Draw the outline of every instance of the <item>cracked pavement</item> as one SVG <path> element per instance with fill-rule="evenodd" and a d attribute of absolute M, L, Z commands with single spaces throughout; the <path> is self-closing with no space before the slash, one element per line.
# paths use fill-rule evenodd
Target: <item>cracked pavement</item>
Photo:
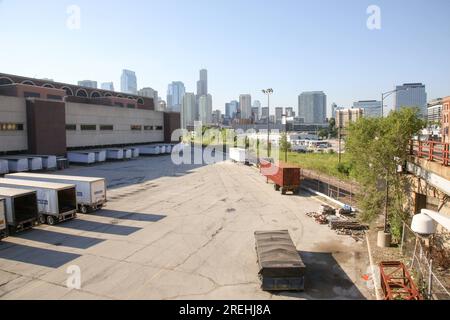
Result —
<path fill-rule="evenodd" d="M 104 210 L 88 215 L 80 215 L 77 220 L 54 226 L 43 226 L 0 242 L 0 299 L 312 299 L 365 299 L 373 297 L 362 279 L 369 265 L 365 245 L 345 236 L 338 236 L 327 227 L 317 224 L 304 213 L 318 210 L 321 204 L 312 195 L 284 196 L 274 191 L 256 169 L 227 162 L 206 166 L 173 165 L 169 155 L 86 167 L 73 167 L 60 174 L 106 177 L 109 187 L 108 196 L 110 200 Z M 288 229 L 307 267 L 306 291 L 302 293 L 267 293 L 260 290 L 254 240 L 254 231 Z M 69 276 L 65 270 L 72 265 L 79 266 L 81 271 L 81 290 L 69 289 L 65 285 Z"/>

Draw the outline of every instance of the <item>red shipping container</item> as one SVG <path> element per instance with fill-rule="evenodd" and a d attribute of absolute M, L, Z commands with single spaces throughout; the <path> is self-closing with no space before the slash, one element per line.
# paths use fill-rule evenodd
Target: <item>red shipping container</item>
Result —
<path fill-rule="evenodd" d="M 282 195 L 289 191 L 297 193 L 300 186 L 300 168 L 288 164 L 280 163 L 276 165 L 264 160 L 260 164 L 260 170 L 261 174 L 267 177 L 267 183 L 269 180 L 274 183 L 276 192 L 281 189 Z"/>

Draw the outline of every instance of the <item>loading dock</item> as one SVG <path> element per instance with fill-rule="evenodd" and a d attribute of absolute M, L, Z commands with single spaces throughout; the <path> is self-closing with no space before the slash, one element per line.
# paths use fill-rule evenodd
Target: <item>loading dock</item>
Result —
<path fill-rule="evenodd" d="M 75 185 L 25 180 L 11 179 L 0 179 L 0 187 L 23 189 L 37 191 L 37 197 L 40 223 L 46 223 L 50 225 L 54 225 L 63 221 L 75 218 L 77 209 L 76 190 Z"/>
<path fill-rule="evenodd" d="M 37 198 L 37 191 L 15 188 L 6 188 L 0 187 L 0 197 L 4 199 L 5 209 L 5 215 L 8 229 L 10 234 L 14 234 L 26 230 L 30 229 L 38 223 L 39 217 Z"/>
<path fill-rule="evenodd" d="M 47 182 L 68 184 L 72 184 L 76 186 L 76 195 L 79 213 L 80 212 L 85 214 L 91 211 L 101 209 L 106 202 L 106 182 L 104 178 L 69 176 L 46 174 L 24 173 L 18 173 L 14 174 L 9 174 L 4 177 L 8 179 L 25 180 Z"/>

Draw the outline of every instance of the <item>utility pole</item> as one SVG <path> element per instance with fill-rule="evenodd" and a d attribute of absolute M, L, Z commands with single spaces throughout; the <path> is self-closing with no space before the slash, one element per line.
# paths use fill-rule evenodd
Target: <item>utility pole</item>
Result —
<path fill-rule="evenodd" d="M 268 104 L 267 123 L 267 151 L 269 159 L 270 157 L 270 95 L 273 94 L 273 89 L 269 88 L 270 89 L 265 89 L 261 91 L 266 95 L 267 95 L 268 100 Z"/>
<path fill-rule="evenodd" d="M 341 128 L 339 124 L 338 131 L 338 151 L 339 165 L 341 162 Z"/>

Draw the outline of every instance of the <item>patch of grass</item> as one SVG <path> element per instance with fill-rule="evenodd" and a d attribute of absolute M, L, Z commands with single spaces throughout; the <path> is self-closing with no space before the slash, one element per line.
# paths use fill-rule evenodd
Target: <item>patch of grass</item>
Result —
<path fill-rule="evenodd" d="M 288 155 L 288 162 L 292 164 L 297 165 L 302 168 L 312 170 L 342 179 L 347 180 L 351 180 L 351 166 L 349 161 L 343 153 L 341 160 L 341 164 L 339 164 L 339 158 L 338 154 L 318 153 L 294 153 L 290 152 Z M 281 155 L 281 159 L 284 160 L 284 155 L 285 154 Z"/>

